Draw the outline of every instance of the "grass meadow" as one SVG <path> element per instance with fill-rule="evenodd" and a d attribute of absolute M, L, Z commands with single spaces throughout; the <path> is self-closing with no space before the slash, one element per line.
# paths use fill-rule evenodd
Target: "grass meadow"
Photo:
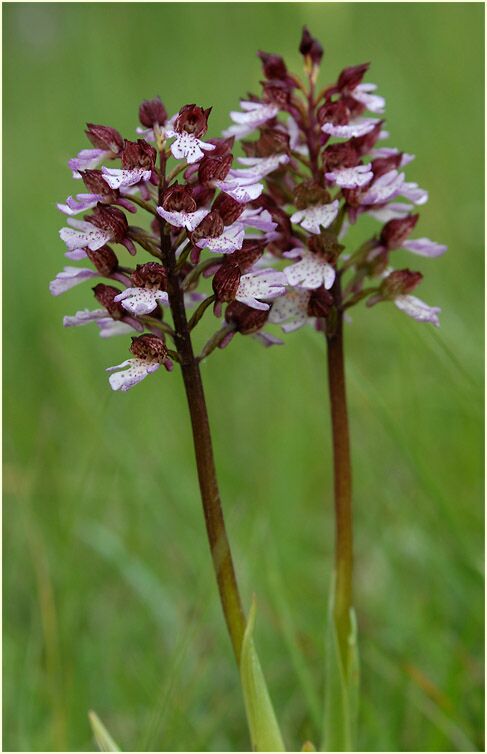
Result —
<path fill-rule="evenodd" d="M 443 309 L 439 331 L 412 321 L 392 306 L 356 307 L 345 337 L 353 451 L 356 542 L 356 605 L 360 630 L 362 678 L 359 748 L 365 751 L 483 751 L 483 215 L 483 4 L 452 3 L 155 3 L 5 3 L 4 8 L 4 419 L 4 749 L 11 751 L 94 750 L 87 712 L 94 708 L 123 749 L 136 751 L 247 750 L 249 745 L 239 682 L 221 614 L 205 535 L 180 374 L 159 374 L 126 395 L 111 393 L 104 368 L 126 358 L 127 338 L 99 339 L 93 327 L 63 331 L 62 316 L 92 305 L 90 290 L 82 286 L 54 300 L 47 285 L 66 261 L 58 233 L 63 221 L 54 204 L 75 190 L 66 161 L 86 145 L 84 122 L 107 123 L 134 139 L 139 101 L 160 94 L 171 114 L 188 101 L 213 107 L 209 133 L 216 136 L 244 93 L 259 88 L 258 48 L 284 55 L 291 69 L 301 69 L 297 48 L 303 23 L 325 44 L 322 83 L 332 82 L 344 66 L 372 60 L 369 76 L 386 98 L 389 143 L 417 155 L 407 175 L 431 192 L 416 233 L 449 245 L 449 252 L 436 262 L 396 252 L 403 263 L 426 273 L 419 296 Z M 265 350 L 254 340 L 237 337 L 227 351 L 213 355 L 203 368 L 224 507 L 245 602 L 255 593 L 258 604 L 256 640 L 288 748 L 296 750 L 307 738 L 318 741 L 322 708 L 325 616 L 333 546 L 331 455 L 324 339 L 310 329 L 287 337 L 285 347 Z"/>

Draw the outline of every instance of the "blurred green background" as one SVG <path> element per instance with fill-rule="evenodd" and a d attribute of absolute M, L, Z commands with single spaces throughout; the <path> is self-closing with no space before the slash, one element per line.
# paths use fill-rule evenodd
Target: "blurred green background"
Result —
<path fill-rule="evenodd" d="M 4 4 L 4 261 L 5 269 L 4 750 L 93 750 L 86 711 L 95 709 L 123 748 L 133 750 L 246 750 L 249 746 L 238 678 L 220 611 L 203 528 L 187 413 L 179 375 L 158 374 L 129 394 L 112 394 L 103 369 L 126 358 L 127 338 L 99 339 L 94 327 L 63 331 L 62 316 L 93 304 L 90 290 L 82 286 L 55 300 L 47 285 L 66 261 L 57 232 L 63 221 L 54 204 L 76 190 L 65 162 L 87 143 L 82 131 L 86 121 L 111 124 L 133 139 L 139 101 L 160 93 L 171 114 L 188 101 L 214 106 L 209 133 L 216 136 L 244 93 L 257 90 L 261 72 L 256 49 L 278 52 L 299 72 L 298 43 L 303 22 L 326 46 L 322 83 L 332 83 L 343 66 L 372 60 L 370 75 L 386 99 L 390 143 L 417 155 L 407 174 L 431 192 L 417 232 L 449 245 L 448 255 L 435 262 L 405 255 L 400 259 L 426 274 L 419 296 L 443 309 L 440 331 L 408 319 L 391 305 L 355 309 L 347 331 L 348 377 L 353 445 L 356 542 L 356 602 L 360 627 L 363 683 L 359 747 L 363 750 L 482 750 L 483 530 L 482 492 L 483 450 L 483 4 L 229 4 Z M 257 642 L 288 746 L 296 750 L 307 737 L 318 742 L 324 653 L 323 627 L 332 558 L 332 486 L 324 343 L 311 329 L 288 337 L 286 347 L 265 351 L 253 340 L 240 338 L 205 364 L 204 372 L 223 499 L 246 605 L 255 591 L 258 601 Z"/>

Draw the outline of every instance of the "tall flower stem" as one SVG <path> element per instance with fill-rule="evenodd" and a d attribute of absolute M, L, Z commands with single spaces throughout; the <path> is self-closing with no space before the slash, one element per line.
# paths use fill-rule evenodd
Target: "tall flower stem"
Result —
<path fill-rule="evenodd" d="M 344 362 L 343 325 L 343 314 L 341 306 L 340 278 L 338 275 L 332 291 L 335 299 L 337 318 L 333 332 L 327 335 L 328 379 L 330 406 L 332 425 L 332 434 L 334 477 L 335 529 L 335 576 L 334 617 L 343 665 L 346 671 L 348 662 L 348 643 L 351 627 L 353 555 L 352 511 L 351 488 L 351 468 L 349 434 Z"/>
<path fill-rule="evenodd" d="M 198 362 L 194 354 L 191 337 L 184 304 L 184 295 L 176 268 L 175 250 L 172 248 L 165 221 L 160 217 L 161 251 L 167 274 L 167 286 L 175 333 L 175 343 L 180 362 L 190 415 L 198 476 L 207 533 L 223 611 L 236 660 L 240 663 L 242 644 L 245 628 L 245 620 L 222 509 L 216 474 L 209 423 L 203 386 Z M 165 185 L 165 157 L 161 151 L 161 161 L 159 195 L 159 203 L 162 204 L 162 197 Z"/>

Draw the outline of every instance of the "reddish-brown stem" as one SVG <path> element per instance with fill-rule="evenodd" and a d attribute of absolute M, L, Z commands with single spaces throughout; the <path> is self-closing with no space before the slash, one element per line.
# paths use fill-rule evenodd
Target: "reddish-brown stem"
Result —
<path fill-rule="evenodd" d="M 237 663 L 240 662 L 241 650 L 245 626 L 245 618 L 239 592 L 220 499 L 213 454 L 210 429 L 203 386 L 198 362 L 194 355 L 190 332 L 187 319 L 181 282 L 176 269 L 175 250 L 172 248 L 165 221 L 160 217 L 161 251 L 167 274 L 167 287 L 175 334 L 174 338 L 180 362 L 190 415 L 198 476 L 207 533 L 223 611 Z M 166 184 L 165 177 L 165 156 L 161 153 L 159 196 L 159 203 L 162 204 L 162 195 Z"/>
<path fill-rule="evenodd" d="M 335 577 L 334 616 L 344 669 L 347 670 L 348 656 L 348 643 L 351 627 L 350 618 L 352 603 L 353 539 L 352 525 L 351 468 L 348 418 L 345 379 L 343 339 L 343 315 L 341 305 L 340 279 L 339 275 L 332 290 L 335 300 L 337 316 L 335 330 L 327 335 L 328 369 L 328 379 L 331 415 L 334 474 L 335 528 Z"/>

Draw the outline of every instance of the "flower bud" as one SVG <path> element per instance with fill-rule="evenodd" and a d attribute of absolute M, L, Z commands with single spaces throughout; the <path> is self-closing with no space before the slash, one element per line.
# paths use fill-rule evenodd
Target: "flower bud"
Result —
<path fill-rule="evenodd" d="M 139 287 L 153 289 L 166 290 L 167 284 L 167 274 L 165 269 L 162 264 L 155 262 L 151 262 L 143 264 L 137 265 L 131 276 L 134 286 Z"/>
<path fill-rule="evenodd" d="M 289 86 L 286 82 L 276 79 L 265 81 L 266 82 L 261 82 L 263 88 L 266 101 L 276 105 L 282 109 L 286 109 L 290 103 L 291 95 L 291 91 Z"/>
<path fill-rule="evenodd" d="M 233 301 L 227 307 L 225 313 L 225 319 L 227 323 L 234 326 L 236 331 L 244 335 L 254 333 L 260 330 L 266 324 L 270 310 L 258 310 L 237 301 Z"/>
<path fill-rule="evenodd" d="M 339 169 L 353 167 L 357 165 L 359 158 L 356 151 L 353 147 L 350 141 L 332 144 L 326 147 L 322 153 L 324 172 L 330 172 Z"/>
<path fill-rule="evenodd" d="M 113 319 L 120 320 L 124 318 L 127 313 L 120 302 L 115 302 L 114 298 L 122 292 L 115 287 L 99 283 L 92 289 L 97 300 L 108 312 Z"/>
<path fill-rule="evenodd" d="M 313 38 L 306 26 L 304 26 L 300 43 L 299 51 L 305 58 L 309 58 L 314 66 L 318 66 L 320 64 L 323 54 L 323 48 L 317 39 Z"/>
<path fill-rule="evenodd" d="M 394 249 L 399 247 L 406 239 L 415 226 L 419 218 L 419 214 L 409 215 L 403 218 L 392 219 L 383 226 L 380 236 L 380 244 L 388 249 Z"/>
<path fill-rule="evenodd" d="M 331 199 L 329 192 L 313 180 L 308 180 L 298 185 L 295 190 L 294 197 L 294 201 L 295 205 L 298 210 L 304 209 L 312 205 L 329 203 Z"/>
<path fill-rule="evenodd" d="M 212 209 L 218 211 L 218 212 L 222 219 L 224 224 L 228 226 L 234 223 L 242 213 L 244 211 L 245 205 L 237 201 L 227 194 L 222 191 L 217 197 L 212 205 Z"/>
<path fill-rule="evenodd" d="M 153 128 L 156 124 L 160 125 L 164 124 L 167 118 L 167 112 L 159 96 L 152 99 L 143 101 L 139 108 L 139 119 L 142 125 L 148 128 Z"/>
<path fill-rule="evenodd" d="M 200 162 L 198 168 L 198 177 L 201 183 L 207 183 L 214 180 L 224 181 L 232 165 L 233 157 L 231 153 L 221 156 L 214 156 L 211 152 L 211 156 L 204 157 Z"/>
<path fill-rule="evenodd" d="M 331 123 L 334 125 L 347 125 L 350 119 L 350 112 L 343 101 L 339 100 L 338 102 L 327 102 L 319 108 L 317 115 L 320 125 L 324 125 L 326 123 Z"/>
<path fill-rule="evenodd" d="M 85 133 L 95 148 L 113 152 L 116 156 L 123 147 L 123 138 L 119 132 L 115 129 L 107 126 L 99 125 L 88 123 Z"/>
<path fill-rule="evenodd" d="M 175 130 L 179 133 L 186 132 L 192 134 L 198 139 L 205 134 L 207 130 L 207 126 L 208 118 L 212 108 L 204 109 L 193 104 L 189 104 L 182 107 L 175 121 Z"/>
<path fill-rule="evenodd" d="M 238 264 L 225 261 L 214 275 L 212 283 L 213 289 L 218 301 L 223 302 L 230 302 L 234 300 L 240 282 L 241 272 Z"/>
<path fill-rule="evenodd" d="M 131 338 L 132 342 L 130 348 L 131 353 L 137 358 L 149 361 L 155 361 L 161 363 L 165 361 L 168 356 L 167 348 L 163 340 L 158 336 L 151 334 L 145 334 Z"/>
<path fill-rule="evenodd" d="M 118 260 L 116 255 L 109 246 L 106 245 L 95 251 L 93 251 L 88 248 L 85 249 L 88 257 L 93 264 L 100 275 L 108 277 L 118 270 Z"/>
<path fill-rule="evenodd" d="M 399 168 L 402 159 L 403 153 L 399 152 L 385 157 L 372 160 L 371 167 L 375 179 L 395 169 Z"/>
<path fill-rule="evenodd" d="M 116 242 L 120 242 L 126 237 L 128 230 L 128 224 L 124 213 L 116 207 L 105 205 L 98 202 L 93 215 L 86 217 L 86 220 L 101 229 L 111 233 L 111 239 Z"/>
<path fill-rule="evenodd" d="M 103 195 L 104 199 L 113 201 L 118 198 L 118 190 L 112 189 L 104 179 L 102 171 L 98 170 L 87 169 L 79 172 L 86 187 L 90 193 L 99 194 Z"/>
<path fill-rule="evenodd" d="M 202 238 L 215 238 L 221 235 L 224 230 L 224 223 L 220 215 L 217 211 L 212 210 L 202 221 L 195 230 L 191 234 L 192 243 L 195 243 Z"/>
<path fill-rule="evenodd" d="M 334 303 L 334 300 L 332 294 L 322 286 L 311 291 L 307 307 L 308 316 L 326 318 L 328 315 Z"/>
<path fill-rule="evenodd" d="M 345 247 L 339 243 L 336 235 L 331 232 L 323 229 L 320 234 L 313 234 L 308 239 L 308 247 L 311 252 L 315 253 L 331 262 L 336 260 Z"/>
<path fill-rule="evenodd" d="M 380 292 L 383 297 L 389 299 L 393 299 L 400 295 L 409 294 L 421 282 L 423 275 L 419 272 L 414 272 L 408 269 L 395 270 L 385 278 L 380 287 Z"/>
<path fill-rule="evenodd" d="M 191 189 L 187 186 L 179 185 L 177 184 L 170 187 L 164 192 L 162 206 L 166 211 L 185 212 L 191 213 L 197 209 L 197 204 L 192 196 Z"/>
<path fill-rule="evenodd" d="M 135 142 L 125 140 L 123 149 L 121 154 L 122 168 L 128 170 L 136 168 L 143 168 L 153 170 L 156 158 L 156 150 L 143 139 L 139 139 Z"/>
<path fill-rule="evenodd" d="M 370 63 L 365 63 L 343 69 L 339 76 L 337 83 L 337 89 L 340 91 L 348 90 L 349 91 L 353 90 L 362 80 L 370 65 Z"/>
<path fill-rule="evenodd" d="M 288 75 L 287 68 L 283 58 L 278 55 L 259 51 L 257 54 L 262 61 L 264 74 L 267 79 L 286 79 Z"/>

